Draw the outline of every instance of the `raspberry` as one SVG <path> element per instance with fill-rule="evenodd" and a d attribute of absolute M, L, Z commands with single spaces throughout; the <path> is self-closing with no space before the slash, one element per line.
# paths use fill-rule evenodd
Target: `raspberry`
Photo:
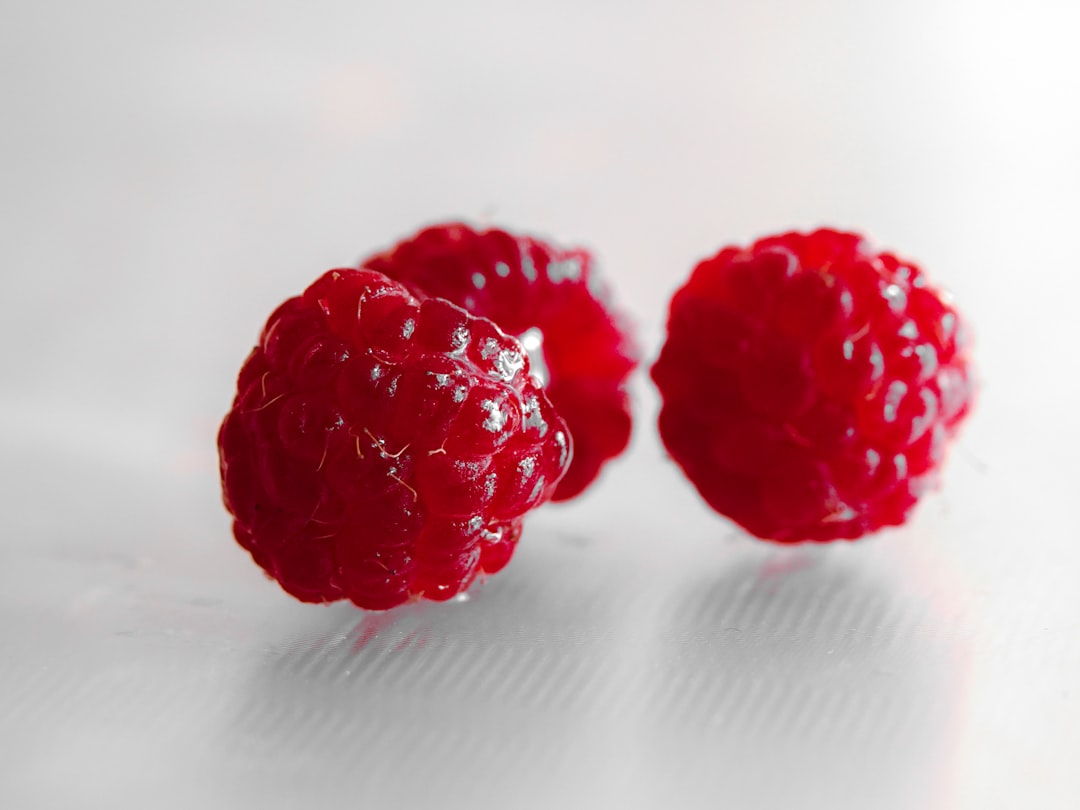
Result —
<path fill-rule="evenodd" d="M 269 318 L 260 339 L 239 372 L 237 396 L 219 431 L 219 453 L 225 505 L 234 518 L 234 538 L 287 592 L 306 602 L 326 602 L 346 598 L 366 609 L 386 609 L 412 599 L 445 600 L 466 589 L 479 573 L 495 573 L 510 560 L 526 513 L 548 499 L 570 463 L 567 429 L 532 375 L 524 348 L 492 323 L 437 297 L 418 302 L 402 285 L 370 270 L 340 269 L 325 273 L 300 296 L 286 301 Z"/>
<path fill-rule="evenodd" d="M 417 297 L 430 295 L 448 299 L 478 315 L 493 320 L 508 333 L 518 336 L 547 372 L 546 393 L 566 423 L 573 438 L 574 456 L 569 471 L 556 490 L 552 500 L 561 501 L 575 497 L 596 479 L 604 463 L 624 451 L 630 438 L 632 417 L 626 380 L 637 364 L 638 353 L 623 317 L 612 308 L 609 292 L 593 268 L 590 253 L 580 249 L 564 250 L 530 237 L 511 234 L 502 230 L 477 231 L 457 223 L 427 228 L 384 253 L 371 257 L 362 265 L 405 283 Z"/>
<path fill-rule="evenodd" d="M 914 264 L 874 250 L 858 234 L 822 229 L 807 234 L 787 233 L 759 240 L 746 250 L 729 246 L 698 265 L 670 303 L 667 340 L 651 372 L 663 400 L 658 427 L 667 450 L 708 503 L 758 537 L 783 542 L 854 539 L 885 526 L 903 524 L 922 494 L 935 486 L 946 446 L 970 408 L 973 393 L 970 364 L 962 322 L 956 310 Z"/>

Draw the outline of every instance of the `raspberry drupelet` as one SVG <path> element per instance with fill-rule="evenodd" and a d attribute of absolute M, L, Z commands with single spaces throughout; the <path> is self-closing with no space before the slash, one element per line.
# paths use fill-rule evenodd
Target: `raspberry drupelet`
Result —
<path fill-rule="evenodd" d="M 479 574 L 497 572 L 511 559 L 526 513 L 549 499 L 570 463 L 571 451 L 567 430 L 529 369 L 529 359 L 521 344 L 490 322 L 436 297 L 419 302 L 400 284 L 372 270 L 340 269 L 325 273 L 300 296 L 287 300 L 271 316 L 239 374 L 236 399 L 219 432 L 219 455 L 225 505 L 233 516 L 235 540 L 288 592 L 304 602 L 327 602 L 346 598 L 366 609 L 386 609 L 418 598 L 445 600 L 465 590 Z"/>
<path fill-rule="evenodd" d="M 625 318 L 613 305 L 610 292 L 599 276 L 589 253 L 581 249 L 563 249 L 532 237 L 512 234 L 500 229 L 478 231 L 458 222 L 426 228 L 388 250 L 366 260 L 362 265 L 405 283 L 418 298 L 428 295 L 448 299 L 477 315 L 491 319 L 505 331 L 520 338 L 546 372 L 545 392 L 567 425 L 574 442 L 574 459 L 552 499 L 559 502 L 578 496 L 596 479 L 605 463 L 625 450 L 631 435 L 632 421 L 628 379 L 638 362 L 638 353 Z"/>
<path fill-rule="evenodd" d="M 932 285 L 918 267 L 889 253 L 876 252 L 859 234 L 822 229 L 809 233 L 786 233 L 762 239 L 747 248 L 728 247 L 701 263 L 671 301 L 666 342 L 650 373 L 663 398 L 658 426 L 664 446 L 712 508 L 760 538 L 783 542 L 854 539 L 885 526 L 903 524 L 923 494 L 934 487 L 948 442 L 968 412 L 973 398 L 972 371 L 963 322 L 947 296 Z"/>

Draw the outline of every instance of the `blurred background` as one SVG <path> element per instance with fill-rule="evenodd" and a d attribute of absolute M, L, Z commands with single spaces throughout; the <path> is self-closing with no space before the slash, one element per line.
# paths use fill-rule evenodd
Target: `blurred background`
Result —
<path fill-rule="evenodd" d="M 0 206 L 3 315 L 0 319 L 0 803 L 10 807 L 243 806 L 507 806 L 975 808 L 1066 807 L 1080 789 L 1080 613 L 1077 451 L 1076 260 L 1069 236 L 1080 219 L 1080 6 L 1067 2 L 783 2 L 273 2 L 5 2 L 0 3 Z M 777 549 L 752 541 L 705 508 L 663 453 L 655 436 L 656 394 L 639 374 L 634 445 L 580 502 L 536 514 L 513 566 L 458 604 L 410 607 L 385 616 L 293 603 L 232 543 L 217 484 L 215 431 L 234 394 L 235 374 L 270 310 L 330 267 L 349 264 L 431 222 L 458 218 L 531 232 L 593 249 L 653 359 L 662 341 L 666 301 L 699 258 L 776 230 L 827 225 L 864 230 L 950 287 L 973 326 L 983 395 L 948 464 L 943 491 L 926 500 L 910 525 L 849 547 Z"/>

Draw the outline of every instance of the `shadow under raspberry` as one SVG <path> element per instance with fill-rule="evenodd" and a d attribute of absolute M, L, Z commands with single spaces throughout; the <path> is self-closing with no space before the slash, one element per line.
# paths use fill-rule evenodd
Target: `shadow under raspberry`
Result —
<path fill-rule="evenodd" d="M 648 681 L 642 736 L 654 739 L 650 749 L 663 760 L 657 794 L 673 800 L 711 795 L 728 806 L 857 806 L 881 808 L 930 807 L 941 801 L 965 699 L 965 647 L 952 640 L 933 606 L 905 587 L 902 578 L 863 573 L 856 559 L 838 559 L 832 548 L 810 547 L 778 550 L 737 561 L 717 577 L 702 577 L 666 606 L 665 630 L 652 655 L 657 663 Z"/>
<path fill-rule="evenodd" d="M 474 588 L 468 599 L 443 604 L 419 603 L 384 613 L 366 613 L 346 604 L 296 611 L 285 605 L 280 638 L 255 666 L 217 743 L 229 748 L 231 761 L 245 763 L 240 772 L 212 774 L 231 788 L 237 801 L 304 795 L 308 801 L 346 796 L 359 807 L 393 798 L 393 806 L 459 806 L 490 798 L 492 779 L 511 806 L 531 805 L 585 779 L 586 758 L 574 755 L 579 745 L 588 745 L 590 707 L 605 688 L 610 637 L 605 634 L 609 609 L 578 572 L 575 549 L 534 536 L 531 551 L 523 550 L 507 570 Z"/>

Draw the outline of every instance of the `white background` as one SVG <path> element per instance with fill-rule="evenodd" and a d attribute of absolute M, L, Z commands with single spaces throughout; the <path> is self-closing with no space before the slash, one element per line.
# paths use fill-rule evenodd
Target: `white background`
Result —
<path fill-rule="evenodd" d="M 587 807 L 1061 808 L 1076 802 L 1080 751 L 1080 531 L 1077 527 L 1077 223 L 1080 219 L 1080 7 L 1071 2 L 478 2 L 6 2 L 0 3 L 0 504 L 0 804 L 6 807 Z M 655 435 L 656 395 L 639 376 L 634 446 L 579 503 L 536 514 L 513 565 L 462 602 L 367 616 L 348 606 L 301 606 L 267 582 L 231 540 L 216 481 L 215 430 L 232 397 L 235 373 L 269 311 L 328 267 L 350 263 L 429 222 L 451 218 L 499 224 L 593 247 L 655 358 L 668 297 L 702 256 L 775 230 L 824 224 L 865 230 L 953 290 L 975 333 L 982 398 L 949 461 L 943 491 L 928 499 L 909 526 L 854 545 L 789 549 L 758 544 L 706 509 L 662 453 Z"/>

